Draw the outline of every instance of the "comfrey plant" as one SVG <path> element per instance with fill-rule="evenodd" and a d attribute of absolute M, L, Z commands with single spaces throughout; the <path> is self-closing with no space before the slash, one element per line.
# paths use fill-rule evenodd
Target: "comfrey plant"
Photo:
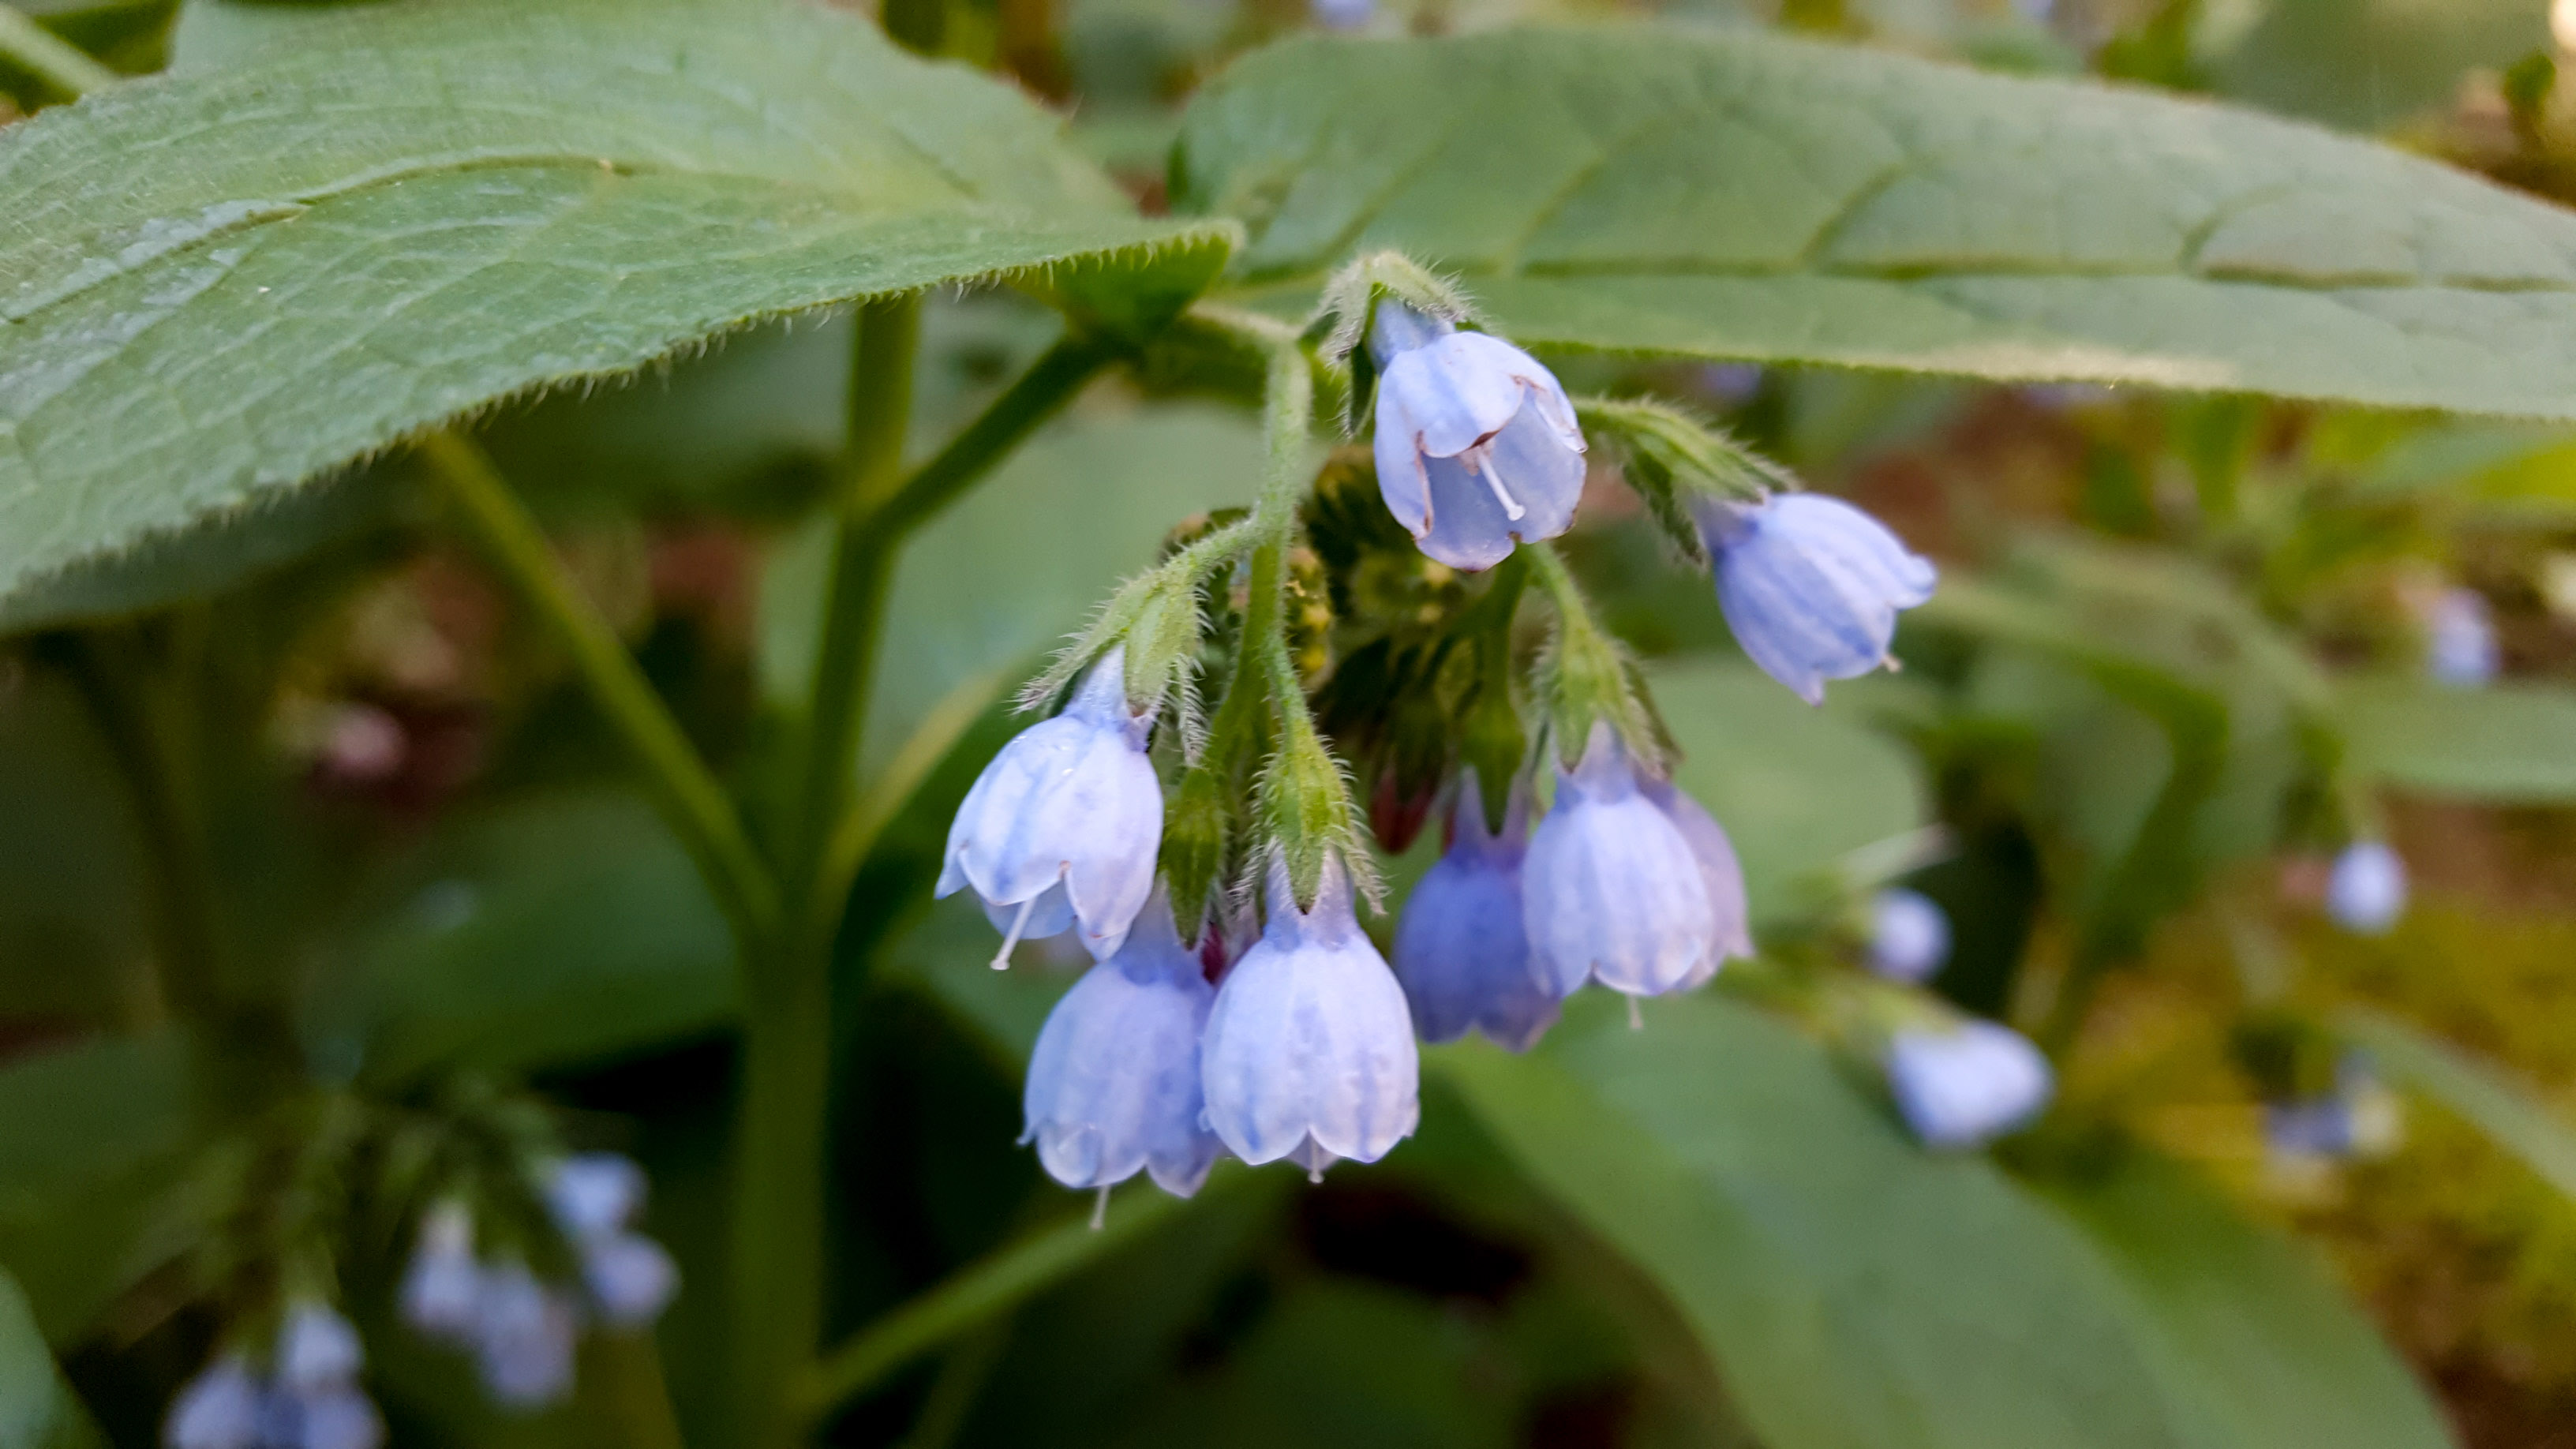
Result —
<path fill-rule="evenodd" d="M 1482 330 L 1466 297 L 1399 257 L 1383 253 L 1357 262 L 1328 287 L 1316 327 L 1302 337 L 1263 332 L 1272 466 L 1251 516 L 1193 527 L 1157 567 L 1123 587 L 1027 698 L 1068 702 L 1006 745 L 975 783 L 951 826 L 939 894 L 971 888 L 1003 937 L 999 967 L 1019 942 L 1075 928 L 1098 963 L 1059 1001 L 1039 1038 L 1026 1085 L 1026 1136 L 1058 1182 L 1102 1191 L 1142 1171 L 1176 1196 L 1194 1193 L 1219 1155 L 1306 1167 L 1377 1160 L 1417 1126 L 1417 1038 L 1445 1042 L 1473 1029 L 1516 1051 L 1537 1042 L 1568 995 L 1595 981 L 1634 999 L 1696 989 L 1753 950 L 1742 870 L 1724 828 L 1672 782 L 1669 746 L 1636 673 L 1547 542 L 1572 526 L 1590 451 L 1574 404 L 1546 366 Z M 1782 492 L 1792 481 L 1684 412 L 1631 400 L 1590 409 L 1651 505 L 1709 558 L 1749 652 L 1801 695 L 1885 661 L 1896 612 L 1928 597 L 1932 570 L 1849 505 Z M 1402 909 L 1391 970 L 1358 917 L 1376 897 L 1373 858 L 1344 772 L 1308 698 L 1319 673 L 1334 737 L 1358 747 L 1381 792 L 1445 791 L 1448 848 Z M 1377 515 L 1353 510 L 1347 458 L 1308 497 L 1299 464 L 1317 371 L 1348 386 L 1353 425 L 1373 417 Z M 1287 561 L 1301 547 L 1322 563 L 1320 668 L 1296 663 Z M 1378 605 L 1365 580 L 1404 576 L 1415 550 L 1445 570 L 1487 575 Z M 1516 648 L 1518 604 L 1534 579 L 1553 616 L 1541 649 Z M 2038 1103 L 1962 1130 L 1926 1132 L 1946 1144 L 1991 1134 Z M 1378 671 L 1336 674 L 1335 641 Z M 1198 708 L 1200 672 L 1223 681 L 1212 713 Z M 1378 829 L 1411 830 L 1401 809 Z"/>

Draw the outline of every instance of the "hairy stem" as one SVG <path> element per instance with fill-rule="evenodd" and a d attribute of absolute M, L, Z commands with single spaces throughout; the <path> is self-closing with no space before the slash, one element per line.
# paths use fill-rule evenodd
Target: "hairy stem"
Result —
<path fill-rule="evenodd" d="M 437 433 L 420 444 L 421 454 L 492 563 L 565 646 L 591 697 L 641 765 L 658 806 L 691 855 L 729 921 L 746 958 L 756 955 L 774 934 L 781 908 L 776 882 L 751 844 L 730 798 L 613 630 L 555 556 L 539 526 L 478 446 L 452 433 Z"/>
<path fill-rule="evenodd" d="M 64 99 L 74 99 L 119 80 L 118 74 L 35 22 L 15 7 L 0 3 L 0 59 L 32 76 Z"/>

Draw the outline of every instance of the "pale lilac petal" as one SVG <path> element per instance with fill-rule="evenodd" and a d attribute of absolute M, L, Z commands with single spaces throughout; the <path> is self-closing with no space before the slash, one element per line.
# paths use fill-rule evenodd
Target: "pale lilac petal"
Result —
<path fill-rule="evenodd" d="M 1534 836 L 1523 872 L 1526 926 L 1538 966 L 1560 995 L 1570 994 L 1590 978 L 1630 995 L 1660 995 L 1704 978 L 1718 959 L 1718 924 L 1701 863 L 1680 828 L 1637 787 L 1634 770 L 1614 732 L 1597 724 L 1576 772 L 1560 774 L 1556 802 Z"/>

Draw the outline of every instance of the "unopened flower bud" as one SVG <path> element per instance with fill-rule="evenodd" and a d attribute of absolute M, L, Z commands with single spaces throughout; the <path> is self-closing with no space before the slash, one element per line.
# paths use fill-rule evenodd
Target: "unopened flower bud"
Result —
<path fill-rule="evenodd" d="M 1908 983 L 1920 983 L 1934 976 L 1948 960 L 1951 948 L 1950 920 L 1938 905 L 1919 892 L 1904 888 L 1891 888 L 1878 892 L 1870 902 L 1869 960 L 1874 971 L 1882 977 Z"/>
<path fill-rule="evenodd" d="M 1826 681 L 1854 677 L 1886 665 L 1899 611 L 1925 603 L 1933 593 L 1936 571 L 1871 516 L 1837 499 L 1790 492 L 1750 506 L 1710 498 L 1696 505 L 1709 552 L 1714 559 L 1719 601 L 1738 642 L 1753 662 L 1812 704 L 1821 704 Z"/>
<path fill-rule="evenodd" d="M 1889 1085 L 1901 1114 L 1925 1145 L 1937 1148 L 1976 1148 L 2024 1124 L 2043 1110 L 2053 1091 L 2053 1073 L 2047 1060 L 2029 1040 L 2001 1024 L 1974 1018 L 1943 1027 L 1913 1027 L 1898 1031 L 1889 1045 L 1885 1062 Z"/>
<path fill-rule="evenodd" d="M 2329 916 L 2345 930 L 2362 935 L 2383 935 L 2390 931 L 2404 913 L 2408 897 L 2407 873 L 2402 858 L 2383 841 L 2365 840 L 2353 843 L 2337 856 L 2327 882 L 2326 905 Z"/>

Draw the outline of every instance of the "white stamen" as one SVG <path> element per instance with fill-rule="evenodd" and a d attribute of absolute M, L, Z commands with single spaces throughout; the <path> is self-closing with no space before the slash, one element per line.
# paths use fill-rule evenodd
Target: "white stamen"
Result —
<path fill-rule="evenodd" d="M 1525 517 L 1526 509 L 1517 503 L 1508 491 L 1494 464 L 1490 446 L 1481 443 L 1464 454 L 1464 460 L 1469 468 L 1484 478 L 1494 496 L 1502 506 L 1509 520 L 1517 521 Z"/>
<path fill-rule="evenodd" d="M 1628 1025 L 1632 1031 L 1643 1030 L 1643 1022 L 1640 998 L 1630 994 L 1627 998 Z"/>
<path fill-rule="evenodd" d="M 1310 1184 L 1319 1185 L 1323 1180 L 1323 1172 L 1321 1168 L 1310 1166 L 1308 1175 Z"/>
<path fill-rule="evenodd" d="M 1004 940 L 990 964 L 992 969 L 998 971 L 1007 969 L 1013 951 L 1020 939 L 1038 897 L 1034 896 L 1022 903 Z"/>
<path fill-rule="evenodd" d="M 1096 1232 L 1102 1230 L 1105 1224 L 1105 1216 L 1111 1189 L 1105 1184 L 1098 1189 L 1093 1210 L 1089 1222 L 1090 1229 Z"/>

